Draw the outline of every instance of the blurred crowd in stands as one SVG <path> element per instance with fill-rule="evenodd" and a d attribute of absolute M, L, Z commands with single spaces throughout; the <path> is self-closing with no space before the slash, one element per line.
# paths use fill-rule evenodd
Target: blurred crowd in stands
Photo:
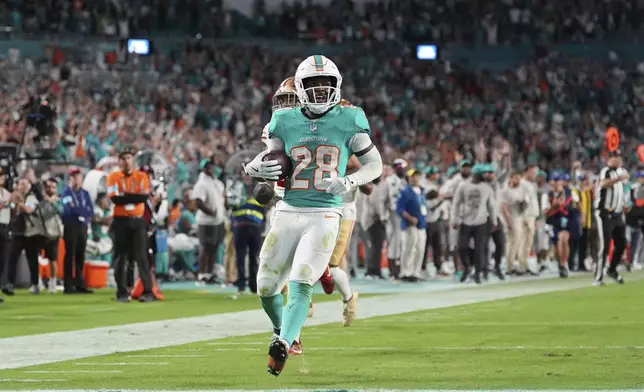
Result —
<path fill-rule="evenodd" d="M 247 1 L 202 0 L 7 0 L 0 3 L 0 21 L 18 31 L 33 33 L 71 33 L 109 37 L 141 36 L 159 32 L 189 32 L 217 38 L 242 34 L 292 39 L 299 36 L 332 38 L 336 42 L 355 39 L 398 40 L 446 43 L 460 42 L 492 45 L 527 42 L 578 42 L 620 34 L 627 37 L 640 30 L 644 21 L 644 5 L 639 1 L 615 0 L 578 0 L 567 2 L 548 0 L 429 0 L 379 1 L 363 0 L 286 1 L 256 0 L 244 10 L 239 4 L 249 5 Z"/>
<path fill-rule="evenodd" d="M 244 14 L 231 3 L 220 0 L 0 0 L 0 22 L 6 26 L 6 39 L 44 37 L 52 44 L 40 57 L 25 56 L 18 46 L 5 53 L 0 66 L 0 142 L 19 142 L 24 125 L 22 107 L 31 96 L 45 96 L 57 106 L 55 159 L 91 169 L 104 158 L 114 157 L 123 145 L 159 152 L 175 169 L 168 203 L 182 198 L 182 191 L 195 182 L 200 160 L 210 156 L 221 170 L 230 156 L 241 149 L 259 148 L 260 131 L 269 120 L 272 95 L 281 80 L 293 74 L 296 66 L 306 55 L 325 47 L 343 75 L 342 95 L 353 103 L 363 107 L 371 124 L 374 139 L 388 164 L 401 157 L 420 169 L 434 165 L 444 173 L 461 158 L 474 158 L 478 151 L 510 151 L 515 168 L 537 163 L 542 170 L 571 169 L 574 161 L 581 161 L 586 169 L 596 169 L 602 165 L 603 134 L 610 125 L 619 128 L 627 168 L 637 166 L 636 147 L 644 137 L 644 62 L 624 61 L 613 51 L 591 59 L 550 50 L 548 44 L 638 39 L 644 19 L 644 1 L 467 0 L 330 1 L 300 1 L 276 6 L 267 0 L 256 0 L 250 14 Z M 453 45 L 482 46 L 534 45 L 533 56 L 500 72 L 473 67 L 472 61 L 445 60 L 423 61 L 415 59 L 415 43 L 432 42 L 447 50 Z M 89 56 L 54 47 L 73 35 L 93 36 L 95 40 L 150 36 L 172 37 L 173 46 L 153 40 L 153 53 L 147 57 L 128 54 L 122 44 L 111 50 L 94 49 Z M 33 145 L 33 132 L 24 140 L 27 150 Z"/>

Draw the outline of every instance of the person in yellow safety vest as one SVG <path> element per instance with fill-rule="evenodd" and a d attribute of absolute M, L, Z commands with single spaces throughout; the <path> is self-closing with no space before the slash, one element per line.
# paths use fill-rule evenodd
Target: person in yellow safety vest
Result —
<path fill-rule="evenodd" d="M 237 285 L 239 295 L 244 294 L 247 284 L 253 294 L 257 294 L 257 283 L 258 259 L 262 244 L 262 235 L 265 223 L 265 207 L 252 197 L 244 195 L 238 199 L 242 201 L 233 206 L 231 214 L 232 216 L 231 223 L 234 240 L 234 244 L 236 256 L 237 274 Z M 246 276 L 246 257 L 248 254 L 248 279 Z"/>

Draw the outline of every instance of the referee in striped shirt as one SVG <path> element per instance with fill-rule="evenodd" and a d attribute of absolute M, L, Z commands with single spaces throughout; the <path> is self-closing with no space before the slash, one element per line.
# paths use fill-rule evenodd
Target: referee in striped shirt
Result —
<path fill-rule="evenodd" d="M 624 182 L 628 181 L 630 177 L 626 170 L 622 168 L 622 159 L 620 150 L 608 153 L 607 165 L 600 170 L 597 186 L 596 197 L 594 203 L 595 214 L 600 242 L 598 251 L 599 255 L 595 273 L 594 285 L 603 285 L 604 267 L 608 256 L 611 240 L 614 244 L 611 261 L 606 274 L 621 284 L 625 282 L 616 270 L 619 264 L 626 246 L 626 228 L 623 216 L 625 200 Z"/>

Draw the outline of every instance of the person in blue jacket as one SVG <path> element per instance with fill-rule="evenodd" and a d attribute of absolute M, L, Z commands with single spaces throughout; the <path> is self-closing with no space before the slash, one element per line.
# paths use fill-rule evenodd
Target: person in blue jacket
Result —
<path fill-rule="evenodd" d="M 92 290 L 86 289 L 83 277 L 83 270 L 88 232 L 88 227 L 94 214 L 94 207 L 92 199 L 87 191 L 82 188 L 83 178 L 82 172 L 75 167 L 69 170 L 69 186 L 65 187 L 62 193 L 63 212 L 62 217 L 64 228 L 65 255 L 64 266 L 64 294 L 85 294 L 92 293 Z"/>
<path fill-rule="evenodd" d="M 425 198 L 425 191 L 420 185 L 422 175 L 420 171 L 412 169 L 408 172 L 408 185 L 402 189 L 397 202 L 397 213 L 401 218 L 402 242 L 402 252 L 400 276 L 402 281 L 411 282 L 418 282 L 421 278 L 422 265 L 426 239 L 426 222 L 427 210 Z"/>

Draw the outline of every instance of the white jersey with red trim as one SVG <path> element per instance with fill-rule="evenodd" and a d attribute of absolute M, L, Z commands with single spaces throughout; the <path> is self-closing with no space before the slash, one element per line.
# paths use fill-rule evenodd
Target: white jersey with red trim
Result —
<path fill-rule="evenodd" d="M 280 198 L 280 199 L 284 197 L 285 189 L 285 180 L 281 180 L 274 183 L 274 189 L 276 196 Z M 269 124 L 266 124 L 262 132 L 261 139 L 264 144 L 267 145 L 268 135 L 268 130 Z"/>

